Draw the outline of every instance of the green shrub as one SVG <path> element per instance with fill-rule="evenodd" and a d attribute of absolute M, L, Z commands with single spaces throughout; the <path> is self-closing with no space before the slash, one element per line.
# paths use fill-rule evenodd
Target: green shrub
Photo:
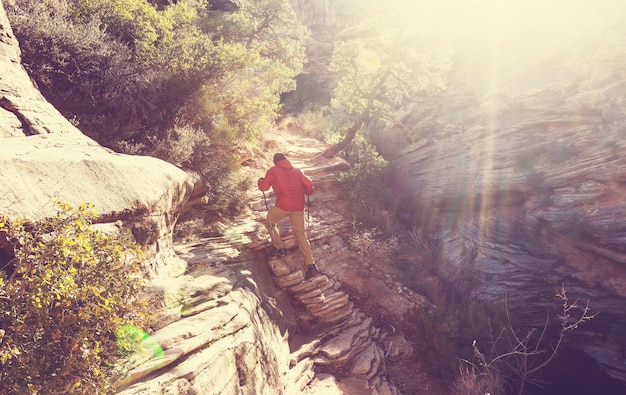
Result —
<path fill-rule="evenodd" d="M 196 40 L 200 38 L 201 34 L 195 23 L 198 11 L 206 8 L 206 1 L 197 1 L 192 4 L 186 1 L 170 3 L 167 7 L 163 7 L 159 10 L 146 0 L 67 0 L 71 10 L 69 17 L 77 24 L 88 23 L 94 19 L 100 21 L 106 32 L 112 36 L 119 42 L 126 44 L 132 51 L 138 64 L 149 67 L 163 67 L 174 70 L 183 70 L 190 67 L 195 67 L 197 58 L 193 54 Z"/>
<path fill-rule="evenodd" d="M 18 220 L 12 222 L 0 221 L 0 230 L 14 246 L 13 270 L 0 272 L 0 394 L 37 394 L 44 393 L 93 394 L 114 392 L 107 378 L 113 362 L 122 355 L 116 340 L 116 330 L 128 324 L 142 324 L 146 307 L 137 296 L 142 286 L 139 248 L 129 235 L 112 235 L 93 229 L 92 221 L 97 217 L 93 206 L 84 203 L 74 210 L 69 204 L 57 203 L 58 215 L 36 224 Z M 125 344 L 125 350 L 133 347 L 129 344 Z"/>
<path fill-rule="evenodd" d="M 340 142 L 342 137 L 334 120 L 326 111 L 309 106 L 295 115 L 286 115 L 281 121 L 281 126 L 288 128 L 290 130 L 295 130 L 299 131 L 303 134 L 316 138 L 328 144 L 336 144 Z"/>
<path fill-rule="evenodd" d="M 164 160 L 181 168 L 192 169 L 197 168 L 199 164 L 192 160 L 195 151 L 205 149 L 211 146 L 211 141 L 207 135 L 201 130 L 187 126 L 181 126 L 177 125 L 166 132 L 165 136 L 159 137 L 155 136 L 151 136 L 147 139 L 152 143 L 151 155 Z"/>
<path fill-rule="evenodd" d="M 251 184 L 250 178 L 241 174 L 236 170 L 237 164 L 233 162 L 232 158 L 214 151 L 216 161 L 207 161 L 206 166 L 201 169 L 200 173 L 208 188 L 206 195 L 207 201 L 211 209 L 223 215 L 231 215 L 243 208 L 247 200 L 247 192 Z"/>
<path fill-rule="evenodd" d="M 145 114 L 156 106 L 158 87 L 163 84 L 163 74 L 145 70 L 136 63 L 132 51 L 101 28 L 101 23 L 96 17 L 84 23 L 77 23 L 72 20 L 70 7 L 66 1 L 37 2 L 22 0 L 14 7 L 6 7 L 22 51 L 23 64 L 37 84 L 43 95 L 61 111 L 66 118 L 75 118 L 83 131 L 102 142 L 111 136 L 133 128 L 145 121 Z"/>
<path fill-rule="evenodd" d="M 177 125 L 161 137 L 154 136 L 149 139 L 153 145 L 151 155 L 160 158 L 199 175 L 202 181 L 208 187 L 205 196 L 205 201 L 212 211 L 219 216 L 226 215 L 242 208 L 245 203 L 246 197 L 242 191 L 246 191 L 250 183 L 249 179 L 239 174 L 236 159 L 233 153 L 232 142 L 224 143 L 211 138 L 201 129 L 189 126 Z"/>
<path fill-rule="evenodd" d="M 390 266 L 395 255 L 398 251 L 398 240 L 394 237 L 384 240 L 378 237 L 380 233 L 375 229 L 367 229 L 362 231 L 356 231 L 350 234 L 348 242 L 354 254 L 363 262 L 363 266 L 366 270 L 370 270 L 370 263 L 375 262 L 384 263 Z"/>
<path fill-rule="evenodd" d="M 223 75 L 208 83 L 203 84 L 188 101 L 185 108 L 185 121 L 210 132 L 222 141 L 250 141 L 272 127 L 280 109 L 280 94 L 295 88 L 293 71 L 280 62 L 265 58 L 260 54 L 240 43 L 221 43 L 216 44 L 215 54 L 212 60 Z"/>
<path fill-rule="evenodd" d="M 179 2 L 158 11 L 145 0 L 99 0 L 95 1 L 73 0 L 17 0 L 6 8 L 22 51 L 23 63 L 43 94 L 68 118 L 77 120 L 82 131 L 106 146 L 114 146 L 117 141 L 130 138 L 143 138 L 145 131 L 159 129 L 163 123 L 169 125 L 182 105 L 210 71 L 212 47 L 209 37 L 201 32 L 196 22 L 199 3 L 194 7 L 185 2 Z"/>
<path fill-rule="evenodd" d="M 388 238 L 396 234 L 398 230 L 398 223 L 395 213 L 397 208 L 398 198 L 394 196 L 395 190 L 390 184 L 390 179 L 388 175 L 388 163 L 365 138 L 358 136 L 354 140 L 350 154 L 350 160 L 354 163 L 350 171 L 341 173 L 339 179 L 343 190 L 357 221 L 365 228 L 374 228 L 381 232 L 382 238 Z"/>
<path fill-rule="evenodd" d="M 213 10 L 206 0 L 183 1 L 113 0 L 14 0 L 7 5 L 7 12 L 23 53 L 23 63 L 45 97 L 69 119 L 75 119 L 82 131 L 105 146 L 132 149 L 148 143 L 147 136 L 156 135 L 160 137 L 177 122 L 199 128 L 212 138 L 212 144 L 231 151 L 232 147 L 250 142 L 274 125 L 281 105 L 281 95 L 295 88 L 294 78 L 301 72 L 305 56 L 303 44 L 307 31 L 298 20 L 288 0 L 237 1 L 237 9 L 224 13 L 219 9 Z"/>

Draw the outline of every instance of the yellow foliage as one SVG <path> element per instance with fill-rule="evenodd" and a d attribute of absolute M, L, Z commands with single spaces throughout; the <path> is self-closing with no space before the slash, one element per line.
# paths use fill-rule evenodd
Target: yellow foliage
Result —
<path fill-rule="evenodd" d="M 0 326 L 3 330 L 0 345 L 0 393 L 10 395 L 24 392 L 25 387 L 31 393 L 61 393 L 84 394 L 105 393 L 114 391 L 103 373 L 120 354 L 115 338 L 116 329 L 128 323 L 140 324 L 146 313 L 146 307 L 137 297 L 142 285 L 141 269 L 137 261 L 141 254 L 140 249 L 128 234 L 112 235 L 90 228 L 97 215 L 93 205 L 82 204 L 75 208 L 66 203 L 56 202 L 57 215 L 34 225 L 18 219 L 9 224 L 3 216 L 4 227 L 15 247 L 15 269 L 9 278 L 0 270 L 0 303 L 10 306 L 0 309 Z"/>

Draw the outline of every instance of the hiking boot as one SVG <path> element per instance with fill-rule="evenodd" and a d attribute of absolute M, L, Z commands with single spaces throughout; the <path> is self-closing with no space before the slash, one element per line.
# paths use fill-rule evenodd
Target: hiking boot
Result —
<path fill-rule="evenodd" d="M 271 254 L 275 256 L 283 257 L 287 255 L 285 248 L 279 248 L 281 249 L 277 249 Z"/>
<path fill-rule="evenodd" d="M 316 275 L 320 272 L 316 265 L 314 263 L 312 264 L 311 264 L 307 267 L 305 275 L 305 279 L 308 279 Z"/>

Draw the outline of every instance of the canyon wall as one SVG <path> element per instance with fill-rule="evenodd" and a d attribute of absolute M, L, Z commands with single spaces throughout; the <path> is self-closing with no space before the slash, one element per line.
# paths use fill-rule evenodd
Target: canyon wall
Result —
<path fill-rule="evenodd" d="M 473 293 L 483 298 L 507 302 L 520 319 L 530 327 L 542 328 L 548 316 L 550 325 L 555 324 L 560 302 L 554 295 L 564 285 L 571 301 L 580 300 L 572 316 L 580 314 L 587 300 L 595 318 L 577 329 L 568 337 L 567 345 L 585 352 L 613 377 L 626 382 L 626 343 L 623 334 L 626 329 L 626 166 L 626 31 L 620 24 L 612 25 L 608 23 L 600 33 L 552 46 L 537 44 L 536 52 L 521 52 L 511 47 L 490 48 L 481 52 L 478 46 L 458 50 L 447 90 L 436 97 L 427 98 L 404 116 L 419 137 L 394 160 L 398 184 L 404 188 L 406 219 L 425 230 L 442 249 L 444 266 L 440 271 L 461 282 L 471 275 L 478 280 Z"/>

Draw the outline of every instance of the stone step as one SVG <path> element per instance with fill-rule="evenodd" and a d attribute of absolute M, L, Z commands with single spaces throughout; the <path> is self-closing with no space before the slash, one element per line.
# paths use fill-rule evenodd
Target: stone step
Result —
<path fill-rule="evenodd" d="M 317 295 L 317 296 L 309 298 L 304 298 L 300 299 L 301 303 L 305 305 L 305 306 L 312 305 L 320 304 L 324 302 L 325 298 L 326 297 L 322 294 Z"/>
<path fill-rule="evenodd" d="M 357 342 L 348 344 L 346 343 L 347 349 L 332 357 L 322 352 L 314 357 L 313 356 L 313 361 L 316 365 L 328 367 L 339 367 L 347 365 L 352 360 L 354 356 L 358 354 L 371 345 L 372 341 L 367 337 L 359 338 Z"/>
<path fill-rule="evenodd" d="M 322 303 L 316 304 L 311 304 L 306 306 L 308 310 L 311 314 L 315 316 L 322 315 L 323 312 L 327 310 L 336 310 L 346 305 L 349 301 L 349 295 L 342 292 L 336 292 L 328 298 L 324 299 Z"/>
<path fill-rule="evenodd" d="M 334 289 L 334 281 L 330 281 L 329 283 L 319 288 L 317 288 L 305 293 L 295 295 L 302 303 L 307 304 L 311 302 L 308 301 L 319 297 L 323 298 L 322 294 L 326 291 L 330 289 Z"/>
<path fill-rule="evenodd" d="M 349 321 L 351 317 L 354 313 L 354 305 L 352 301 L 342 308 L 333 312 L 333 314 L 319 318 L 319 322 L 327 324 L 337 324 L 343 326 Z"/>
<path fill-rule="evenodd" d="M 325 305 L 321 308 L 313 311 L 309 310 L 312 315 L 317 318 L 324 319 L 324 318 L 334 314 L 337 311 L 349 305 L 354 306 L 354 303 L 350 302 L 350 298 L 348 294 L 343 297 L 337 299 L 336 303 Z"/>
<path fill-rule="evenodd" d="M 275 277 L 274 280 L 277 286 L 281 288 L 287 288 L 298 285 L 303 283 L 304 277 L 301 271 L 299 271 L 283 276 Z"/>
<path fill-rule="evenodd" d="M 318 290 L 320 291 L 316 296 L 304 298 L 297 295 L 296 296 L 303 304 L 307 305 L 311 305 L 322 304 L 332 296 L 339 292 L 334 289 L 330 283 L 323 288 L 326 288 Z"/>
<path fill-rule="evenodd" d="M 294 294 L 300 294 L 312 291 L 312 290 L 321 288 L 330 282 L 329 278 L 324 275 L 319 275 L 307 280 L 303 279 L 300 283 L 288 287 L 289 291 Z"/>

